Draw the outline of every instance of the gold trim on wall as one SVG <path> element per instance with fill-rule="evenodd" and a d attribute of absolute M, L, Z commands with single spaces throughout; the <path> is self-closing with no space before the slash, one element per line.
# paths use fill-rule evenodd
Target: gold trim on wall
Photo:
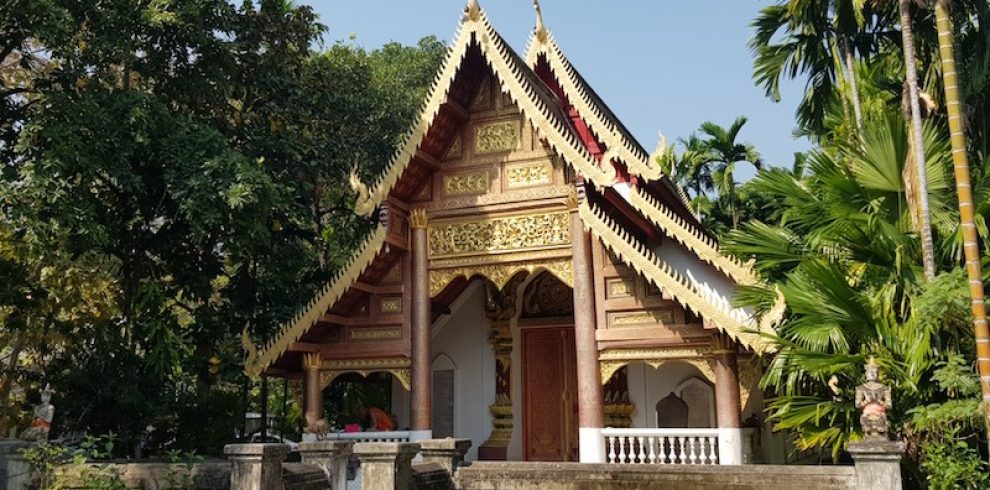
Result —
<path fill-rule="evenodd" d="M 491 253 L 569 245 L 571 241 L 570 216 L 567 211 L 553 211 L 533 214 L 490 218 L 473 221 L 434 222 L 429 231 L 429 250 L 430 258 L 438 258 Z"/>
<path fill-rule="evenodd" d="M 351 340 L 388 340 L 401 339 L 401 329 L 397 327 L 391 328 L 353 328 L 349 330 Z"/>
<path fill-rule="evenodd" d="M 487 264 L 467 265 L 459 267 L 431 270 L 429 276 L 429 288 L 431 297 L 440 293 L 454 278 L 461 277 L 470 278 L 476 275 L 480 275 L 489 279 L 500 289 L 516 274 L 521 271 L 533 273 L 539 270 L 546 270 L 562 281 L 566 285 L 573 288 L 573 262 L 565 257 L 556 259 L 498 264 Z"/>
<path fill-rule="evenodd" d="M 399 357 L 395 358 L 360 359 L 338 360 L 324 360 L 323 367 L 320 374 L 320 383 L 321 389 L 325 389 L 338 376 L 348 373 L 355 373 L 364 377 L 377 372 L 387 372 L 396 377 L 407 391 L 411 390 L 411 381 L 410 370 L 411 362 L 409 358 Z"/>

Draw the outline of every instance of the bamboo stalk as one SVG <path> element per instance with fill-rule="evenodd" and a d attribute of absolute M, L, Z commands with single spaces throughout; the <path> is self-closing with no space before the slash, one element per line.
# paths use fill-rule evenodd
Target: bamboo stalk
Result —
<path fill-rule="evenodd" d="M 978 238 L 974 217 L 974 207 L 967 152 L 954 54 L 954 29 L 946 0 L 938 0 L 935 5 L 936 21 L 952 153 L 952 157 L 958 198 L 963 239 L 964 254 L 969 282 L 978 368 L 986 424 L 990 429 L 990 328 L 987 321 L 984 286 L 982 279 L 981 262 Z"/>

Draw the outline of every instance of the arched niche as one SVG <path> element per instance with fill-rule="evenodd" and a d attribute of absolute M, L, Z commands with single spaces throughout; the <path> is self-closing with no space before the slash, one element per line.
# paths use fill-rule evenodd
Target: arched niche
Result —
<path fill-rule="evenodd" d="M 573 287 L 573 265 L 570 259 L 564 258 L 552 258 L 547 260 L 470 265 L 448 268 L 431 269 L 429 276 L 429 292 L 431 297 L 435 297 L 446 289 L 451 282 L 458 278 L 470 279 L 475 276 L 481 276 L 491 281 L 498 289 L 502 289 L 517 273 L 524 272 L 535 274 L 544 271 L 554 275 L 558 279 L 569 287 Z"/>
<path fill-rule="evenodd" d="M 434 357 L 432 364 L 432 409 L 433 434 L 435 438 L 453 437 L 455 433 L 455 413 L 457 365 L 451 357 L 445 353 L 440 353 Z"/>
<path fill-rule="evenodd" d="M 709 428 L 715 426 L 715 393 L 712 385 L 697 377 L 690 377 L 678 385 L 673 391 L 686 405 L 688 409 L 686 423 L 686 427 L 693 428 Z"/>

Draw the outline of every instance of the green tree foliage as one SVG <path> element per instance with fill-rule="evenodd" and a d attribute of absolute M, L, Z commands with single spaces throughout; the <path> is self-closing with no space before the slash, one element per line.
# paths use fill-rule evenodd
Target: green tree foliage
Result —
<path fill-rule="evenodd" d="M 762 382 L 777 395 L 768 402 L 768 413 L 777 428 L 796 431 L 801 446 L 830 448 L 836 455 L 848 442 L 859 438 L 858 413 L 852 405 L 854 387 L 863 381 L 862 365 L 874 355 L 894 390 L 893 429 L 896 435 L 914 437 L 910 423 L 913 408 L 946 399 L 936 374 L 951 353 L 973 354 L 964 274 L 955 266 L 958 250 L 956 217 L 952 207 L 954 198 L 948 178 L 950 159 L 944 142 L 930 127 L 926 134 L 928 175 L 938 239 L 942 250 L 940 270 L 952 270 L 927 283 L 922 276 L 919 240 L 912 227 L 902 176 L 908 150 L 905 122 L 896 112 L 884 118 L 866 120 L 861 141 L 810 152 L 803 175 L 782 169 L 763 169 L 748 186 L 774 203 L 769 221 L 751 221 L 729 235 L 724 247 L 741 256 L 755 258 L 755 268 L 779 288 L 788 303 L 787 319 L 776 329 L 778 350 Z M 769 289 L 745 289 L 742 300 L 757 307 L 768 305 L 773 293 Z M 837 381 L 838 394 L 827 388 L 832 377 Z"/>
<path fill-rule="evenodd" d="M 9 279 L 0 288 L 0 317 L 6 370 L 22 372 L 21 384 L 34 363 L 35 380 L 55 382 L 60 428 L 119 434 L 123 453 L 131 450 L 149 423 L 165 434 L 193 418 L 190 412 L 235 420 L 241 354 L 237 335 L 247 323 L 256 339 L 266 339 L 342 262 L 368 226 L 352 216 L 346 176 L 353 164 L 374 172 L 388 161 L 401 132 L 406 128 L 445 50 L 435 38 L 426 38 L 413 48 L 392 44 L 371 53 L 340 42 L 321 52 L 313 51 L 325 31 L 310 8 L 279 1 L 245 2 L 238 7 L 223 0 L 183 0 L 140 2 L 52 2 L 12 2 L 0 10 L 4 66 L 15 65 L 19 73 L 2 77 L 8 96 L 0 125 L 0 149 L 8 150 L 0 183 L 0 268 Z M 9 387 L 0 382 L 0 405 L 13 405 Z M 220 435 L 200 449 L 219 452 Z"/>

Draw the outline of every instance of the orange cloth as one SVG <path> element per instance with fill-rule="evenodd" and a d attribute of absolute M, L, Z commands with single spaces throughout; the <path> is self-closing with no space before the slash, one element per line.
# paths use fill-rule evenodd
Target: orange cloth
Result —
<path fill-rule="evenodd" d="M 51 429 L 51 423 L 44 420 L 45 419 L 37 418 L 31 422 L 30 427 L 34 428 L 38 428 Z"/>
<path fill-rule="evenodd" d="M 374 430 L 379 431 L 389 431 L 394 429 L 394 426 L 388 414 L 379 408 L 372 407 L 368 409 L 368 413 L 371 419 Z"/>

